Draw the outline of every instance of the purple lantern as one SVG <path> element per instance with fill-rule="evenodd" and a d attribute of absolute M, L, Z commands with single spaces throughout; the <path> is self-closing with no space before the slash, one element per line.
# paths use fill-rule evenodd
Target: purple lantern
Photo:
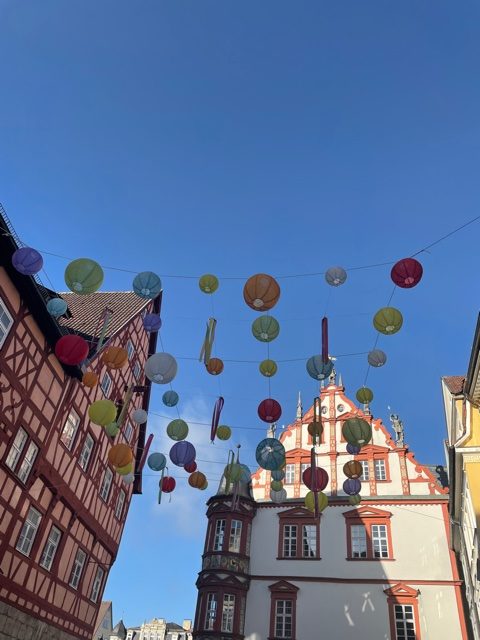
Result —
<path fill-rule="evenodd" d="M 16 270 L 20 272 L 21 274 L 29 276 L 36 274 L 43 268 L 43 259 L 40 253 L 35 249 L 28 247 L 23 247 L 16 250 L 12 256 L 12 263 Z"/>
<path fill-rule="evenodd" d="M 346 451 L 350 454 L 352 455 L 356 455 L 360 453 L 361 447 L 359 446 L 353 445 L 349 443 L 348 443 L 346 447 Z"/>
<path fill-rule="evenodd" d="M 160 315 L 150 313 L 145 315 L 143 319 L 143 323 L 144 329 L 148 332 L 158 332 L 162 325 L 162 321 Z"/>
<path fill-rule="evenodd" d="M 195 448 L 192 444 L 188 442 L 183 440 L 175 443 L 171 448 L 169 454 L 172 463 L 178 466 L 183 467 L 189 464 L 194 461 L 196 456 L 196 452 Z"/>
<path fill-rule="evenodd" d="M 345 480 L 343 484 L 343 488 L 344 492 L 348 495 L 356 495 L 360 493 L 361 487 L 361 483 L 358 479 L 354 479 L 348 478 L 350 479 Z"/>

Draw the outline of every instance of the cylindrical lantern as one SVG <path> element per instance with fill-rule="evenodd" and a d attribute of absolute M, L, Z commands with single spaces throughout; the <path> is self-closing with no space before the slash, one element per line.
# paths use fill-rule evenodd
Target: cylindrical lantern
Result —
<path fill-rule="evenodd" d="M 350 495 L 349 498 L 349 503 L 353 506 L 355 506 L 361 503 L 362 498 L 361 497 L 359 494 L 354 494 L 356 495 Z"/>
<path fill-rule="evenodd" d="M 12 264 L 17 271 L 24 275 L 31 276 L 39 272 L 43 266 L 43 259 L 40 253 L 35 249 L 28 247 L 20 247 L 12 254 Z"/>
<path fill-rule="evenodd" d="M 162 289 L 161 279 L 155 273 L 148 271 L 137 274 L 133 281 L 133 291 L 140 297 L 148 299 L 154 299 L 159 295 Z"/>
<path fill-rule="evenodd" d="M 143 424 L 147 421 L 148 417 L 148 413 L 143 409 L 142 408 L 138 408 L 133 411 L 132 417 L 134 421 L 138 424 Z"/>
<path fill-rule="evenodd" d="M 102 360 L 103 364 L 105 364 L 107 368 L 114 369 L 121 369 L 127 364 L 128 360 L 128 354 L 127 350 L 121 347 L 113 346 L 106 348 L 102 356 Z"/>
<path fill-rule="evenodd" d="M 56 343 L 55 348 L 55 353 L 59 361 L 64 364 L 74 366 L 79 364 L 88 357 L 89 349 L 89 343 L 83 338 L 74 334 L 70 334 L 61 337 Z"/>
<path fill-rule="evenodd" d="M 188 481 L 189 485 L 193 487 L 193 488 L 202 489 L 207 481 L 206 477 L 202 472 L 198 471 L 195 471 L 189 475 Z"/>
<path fill-rule="evenodd" d="M 315 494 L 313 491 L 309 491 L 306 495 L 304 500 L 305 508 L 314 513 L 315 511 Z M 328 497 L 322 492 L 318 492 L 317 497 L 318 511 L 323 512 L 328 505 Z"/>
<path fill-rule="evenodd" d="M 58 298 L 53 298 L 49 300 L 46 306 L 49 313 L 52 317 L 59 317 L 65 314 L 68 307 L 67 303 L 64 299 L 57 297 Z"/>
<path fill-rule="evenodd" d="M 122 476 L 122 480 L 125 485 L 128 485 L 133 484 L 135 477 L 133 472 L 126 475 Z"/>
<path fill-rule="evenodd" d="M 356 455 L 360 453 L 362 447 L 348 443 L 346 446 L 346 452 L 352 455 Z"/>
<path fill-rule="evenodd" d="M 173 477 L 165 476 L 161 479 L 160 483 L 161 491 L 164 493 L 171 493 L 175 489 L 176 483 L 175 479 Z"/>
<path fill-rule="evenodd" d="M 271 485 L 271 490 L 274 491 L 281 491 L 283 488 L 283 483 L 280 481 L 272 480 Z"/>
<path fill-rule="evenodd" d="M 376 313 L 373 320 L 373 324 L 376 330 L 385 335 L 392 335 L 396 333 L 401 329 L 403 322 L 403 318 L 401 312 L 395 308 L 391 307 L 384 307 Z"/>
<path fill-rule="evenodd" d="M 287 493 L 285 489 L 281 489 L 280 491 L 275 491 L 271 490 L 270 495 L 271 500 L 277 504 L 285 502 L 287 499 Z"/>
<path fill-rule="evenodd" d="M 105 431 L 109 437 L 114 438 L 116 437 L 119 432 L 119 428 L 117 423 L 114 421 L 105 425 Z"/>
<path fill-rule="evenodd" d="M 163 404 L 169 407 L 173 407 L 176 406 L 179 400 L 179 394 L 172 390 L 169 390 L 164 393 L 162 397 Z"/>
<path fill-rule="evenodd" d="M 147 459 L 147 464 L 149 468 L 155 471 L 161 471 L 165 468 L 167 460 L 164 454 L 156 452 L 149 455 Z"/>
<path fill-rule="evenodd" d="M 342 429 L 342 433 L 345 440 L 352 445 L 362 446 L 370 442 L 372 435 L 372 429 L 370 424 L 366 420 L 359 418 L 350 418 L 344 422 Z"/>
<path fill-rule="evenodd" d="M 143 319 L 143 325 L 145 330 L 150 333 L 154 333 L 159 331 L 162 325 L 162 321 L 160 315 L 152 313 L 147 313 Z"/>
<path fill-rule="evenodd" d="M 173 464 L 177 466 L 182 467 L 194 461 L 196 456 L 196 451 L 194 446 L 190 443 L 186 441 L 181 441 L 175 443 L 171 448 L 169 454 L 171 460 Z"/>
<path fill-rule="evenodd" d="M 260 419 L 268 423 L 272 423 L 278 421 L 282 413 L 281 405 L 275 400 L 270 398 L 267 398 L 260 403 L 257 410 Z"/>
<path fill-rule="evenodd" d="M 256 458 L 258 465 L 264 469 L 272 471 L 280 468 L 285 458 L 285 449 L 282 443 L 275 438 L 266 438 L 257 445 L 256 452 Z"/>
<path fill-rule="evenodd" d="M 273 316 L 263 315 L 254 320 L 252 327 L 252 333 L 256 339 L 262 342 L 270 342 L 276 338 L 279 334 L 280 326 L 278 322 Z"/>
<path fill-rule="evenodd" d="M 326 470 L 320 467 L 316 467 L 315 472 L 315 477 L 312 471 L 312 467 L 307 467 L 304 471 L 302 475 L 303 484 L 304 484 L 310 489 L 314 489 L 317 491 L 323 491 L 327 485 L 329 480 L 329 476 Z M 314 485 L 314 476 L 317 482 Z"/>
<path fill-rule="evenodd" d="M 336 287 L 342 285 L 346 281 L 347 277 L 347 272 L 341 267 L 338 266 L 329 268 L 325 274 L 325 278 L 328 284 Z"/>
<path fill-rule="evenodd" d="M 150 381 L 159 384 L 166 384 L 172 381 L 175 377 L 177 373 L 177 363 L 174 357 L 167 353 L 155 353 L 148 358 L 145 365 L 145 374 Z"/>
<path fill-rule="evenodd" d="M 274 307 L 280 296 L 280 288 L 277 282 L 272 276 L 265 274 L 258 274 L 249 278 L 245 284 L 243 292 L 244 300 L 249 307 L 256 311 L 265 311 Z"/>
<path fill-rule="evenodd" d="M 420 262 L 413 258 L 406 258 L 399 261 L 392 267 L 391 274 L 391 278 L 396 285 L 402 288 L 411 288 L 417 285 L 421 280 L 423 273 L 423 268 Z"/>
<path fill-rule="evenodd" d="M 189 431 L 187 423 L 181 419 L 175 419 L 168 424 L 167 429 L 167 435 L 172 439 L 176 441 L 184 440 L 187 436 Z"/>
<path fill-rule="evenodd" d="M 279 481 L 284 479 L 285 475 L 285 471 L 281 469 L 271 470 L 271 476 L 272 480 L 274 480 Z"/>
<path fill-rule="evenodd" d="M 277 366 L 276 362 L 270 359 L 266 359 L 260 363 L 259 368 L 261 374 L 266 377 L 271 377 L 275 375 L 277 371 Z"/>
<path fill-rule="evenodd" d="M 115 467 L 123 467 L 127 465 L 132 462 L 133 458 L 133 453 L 131 448 L 125 444 L 122 443 L 114 445 L 109 451 L 108 454 L 108 461 Z"/>
<path fill-rule="evenodd" d="M 333 361 L 329 359 L 326 363 L 323 360 L 321 355 L 316 355 L 309 358 L 306 364 L 306 368 L 309 375 L 316 380 L 320 381 L 325 379 L 329 377 L 332 372 L 333 368 Z"/>
<path fill-rule="evenodd" d="M 217 427 L 217 431 L 216 435 L 219 440 L 225 441 L 231 438 L 231 428 L 225 425 L 221 425 Z"/>
<path fill-rule="evenodd" d="M 194 461 L 184 465 L 184 469 L 188 474 L 195 472 L 197 469 L 197 463 Z"/>
<path fill-rule="evenodd" d="M 380 349 L 374 349 L 368 353 L 367 359 L 370 366 L 375 367 L 379 367 L 383 366 L 386 362 L 387 358 L 386 354 Z"/>
<path fill-rule="evenodd" d="M 349 495 L 355 495 L 360 493 L 361 489 L 361 482 L 357 479 L 353 479 L 349 478 L 343 482 L 343 489 L 346 494 Z"/>
<path fill-rule="evenodd" d="M 374 396 L 372 391 L 371 389 L 366 387 L 361 387 L 363 388 L 358 389 L 356 393 L 356 397 L 359 403 L 367 404 L 372 401 Z"/>
<path fill-rule="evenodd" d="M 217 358 L 210 358 L 207 364 L 206 365 L 206 370 L 212 375 L 218 375 L 223 372 L 224 366 L 223 362 L 221 359 Z"/>
<path fill-rule="evenodd" d="M 93 423 L 101 426 L 105 426 L 115 421 L 117 414 L 117 406 L 110 400 L 102 399 L 104 400 L 97 400 L 91 404 L 88 410 L 88 414 L 90 419 Z"/>
<path fill-rule="evenodd" d="M 363 468 L 359 461 L 353 460 L 349 460 L 343 467 L 343 471 L 345 476 L 349 478 L 357 479 L 361 477 L 363 472 Z"/>
<path fill-rule="evenodd" d="M 214 275 L 210 274 L 204 274 L 199 280 L 199 286 L 201 291 L 207 294 L 211 294 L 215 292 L 218 288 L 219 284 L 218 278 Z"/>
<path fill-rule="evenodd" d="M 102 268 L 96 261 L 86 258 L 80 258 L 69 263 L 65 271 L 65 281 L 69 289 L 74 292 L 81 295 L 85 295 L 93 293 L 97 291 L 103 283 L 104 275 Z"/>
<path fill-rule="evenodd" d="M 87 371 L 83 374 L 82 378 L 82 382 L 85 386 L 89 388 L 93 388 L 97 385 L 99 381 L 99 377 L 98 376 L 95 372 L 91 371 Z"/>

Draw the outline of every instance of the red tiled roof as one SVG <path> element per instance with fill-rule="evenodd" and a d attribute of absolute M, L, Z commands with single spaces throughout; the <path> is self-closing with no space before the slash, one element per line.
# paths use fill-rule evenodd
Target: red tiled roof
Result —
<path fill-rule="evenodd" d="M 465 380 L 465 376 L 444 376 L 443 379 L 447 387 L 452 394 L 456 395 L 462 393 L 464 385 Z"/>

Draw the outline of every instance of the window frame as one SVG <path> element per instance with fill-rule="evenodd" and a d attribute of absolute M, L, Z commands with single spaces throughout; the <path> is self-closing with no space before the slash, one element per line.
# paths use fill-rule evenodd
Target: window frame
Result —
<path fill-rule="evenodd" d="M 98 599 L 105 576 L 105 571 L 102 566 L 97 566 L 97 570 L 96 570 L 89 598 L 91 602 L 97 603 Z M 101 574 L 99 581 L 98 578 L 100 571 Z"/>
<path fill-rule="evenodd" d="M 49 572 L 51 571 L 55 561 L 56 555 L 62 539 L 63 532 L 56 524 L 52 524 L 39 561 L 39 566 L 45 570 Z M 53 552 L 51 554 L 50 562 L 48 566 L 43 562 L 47 555 L 47 547 L 53 548 Z M 58 539 L 55 545 L 51 545 L 51 536 L 54 529 L 58 532 Z"/>
<path fill-rule="evenodd" d="M 77 434 L 79 430 L 80 422 L 81 420 L 79 415 L 76 410 L 72 407 L 69 412 L 63 426 L 60 436 L 59 440 L 68 451 L 72 451 L 74 449 L 74 445 Z M 69 443 L 65 442 L 63 438 L 70 419 L 72 415 L 76 416 L 76 423 L 72 434 Z"/>
<path fill-rule="evenodd" d="M 269 633 L 268 640 L 295 640 L 296 634 L 296 608 L 298 587 L 284 580 L 281 580 L 276 583 L 268 587 L 270 591 L 271 597 L 270 616 Z M 282 602 L 291 602 L 291 636 L 279 635 L 276 634 L 277 610 L 277 603 Z"/>
<path fill-rule="evenodd" d="M 91 432 L 88 430 L 83 441 L 82 448 L 78 457 L 77 461 L 81 469 L 85 472 L 89 469 L 90 463 L 92 459 L 92 455 L 95 448 L 96 441 Z M 92 444 L 89 450 L 88 456 L 85 463 L 85 466 L 83 466 L 82 461 L 84 454 L 86 444 L 89 437 L 92 442 Z"/>
<path fill-rule="evenodd" d="M 87 554 L 85 550 L 78 546 L 76 553 L 72 566 L 69 579 L 68 584 L 71 588 L 77 591 L 80 585 L 86 562 Z M 83 555 L 83 559 L 81 563 L 76 562 L 80 553 Z M 77 574 L 76 568 L 79 566 L 80 567 L 76 581 L 76 583 L 74 579 Z"/>
<path fill-rule="evenodd" d="M 383 591 L 387 596 L 387 600 L 389 613 L 390 629 L 390 635 L 392 640 L 398 640 L 396 624 L 395 606 L 411 606 L 413 610 L 414 634 L 415 640 L 422 640 L 419 612 L 419 605 L 418 600 L 420 592 L 405 583 L 399 583 Z"/>
<path fill-rule="evenodd" d="M 24 455 L 18 467 L 16 474 L 20 481 L 24 484 L 26 484 L 29 478 L 40 450 L 40 448 L 34 440 L 30 439 Z M 34 448 L 34 453 L 32 458 L 28 459 L 29 453 L 32 447 Z"/>
<path fill-rule="evenodd" d="M 227 521 L 226 518 L 217 518 L 215 521 L 215 525 L 213 530 L 212 551 L 222 552 L 224 548 L 226 535 L 226 525 Z M 218 525 L 223 522 L 223 527 L 220 532 Z"/>
<path fill-rule="evenodd" d="M 296 507 L 277 513 L 279 520 L 278 553 L 277 560 L 302 560 L 306 561 L 321 560 L 320 549 L 320 524 L 321 514 L 318 519 L 314 517 L 311 512 L 301 507 Z M 316 542 L 315 555 L 304 555 L 304 526 L 314 526 L 316 535 Z M 295 551 L 290 555 L 286 555 L 286 540 L 295 540 Z M 286 527 L 290 527 L 289 532 L 292 532 L 291 527 L 294 527 L 295 537 L 285 535 L 287 531 Z M 290 544 L 290 550 L 293 545 Z"/>
<path fill-rule="evenodd" d="M 114 514 L 117 519 L 121 520 L 123 513 L 125 505 L 126 499 L 126 493 L 124 489 L 122 488 L 121 487 L 117 495 L 117 498 L 115 506 L 115 510 Z M 123 496 L 123 500 L 121 502 L 120 500 L 120 496 Z M 119 510 L 119 507 L 120 503 L 121 505 Z"/>
<path fill-rule="evenodd" d="M 0 335 L 0 350 L 5 343 L 12 328 L 14 324 L 13 317 L 8 308 L 6 304 L 0 296 L 0 334 L 4 330 L 4 336 Z M 9 321 L 8 325 L 3 325 L 2 317 L 4 313 Z"/>
<path fill-rule="evenodd" d="M 124 437 L 127 443 L 131 444 L 131 440 L 134 433 L 134 428 L 130 421 L 127 421 L 123 432 Z"/>
<path fill-rule="evenodd" d="M 99 492 L 99 497 L 104 503 L 108 504 L 109 499 L 113 481 L 113 473 L 111 469 L 107 466 L 104 473 L 101 486 Z M 105 484 L 105 479 L 108 473 L 110 478 L 107 492 L 105 498 L 103 495 L 103 491 Z"/>
<path fill-rule="evenodd" d="M 284 484 L 288 484 L 290 485 L 295 483 L 296 468 L 296 464 L 294 463 L 287 463 L 285 466 L 285 471 Z M 292 476 L 289 472 L 293 470 L 293 474 Z M 289 475 L 291 475 L 291 479 L 289 479 Z"/>
<path fill-rule="evenodd" d="M 217 592 L 207 592 L 207 595 L 205 609 L 205 614 L 203 624 L 203 630 L 208 631 L 214 631 L 216 622 L 218 617 L 218 596 Z M 215 603 L 213 607 L 210 606 L 211 603 Z M 212 616 L 210 612 L 214 612 Z"/>
<path fill-rule="evenodd" d="M 221 627 L 222 633 L 233 633 L 235 622 L 235 608 L 236 602 L 235 594 L 229 593 L 223 593 L 222 602 Z M 225 623 L 230 621 L 230 628 L 225 628 Z M 229 618 L 226 621 L 226 603 L 228 605 L 227 613 Z M 226 602 L 226 598 L 230 599 Z"/>
<path fill-rule="evenodd" d="M 42 522 L 43 514 L 37 509 L 31 505 L 30 505 L 20 530 L 15 547 L 18 552 L 27 557 L 30 557 L 33 547 L 34 547 L 36 538 Z M 28 552 L 22 548 L 23 544 L 27 538 L 27 532 L 32 528 L 33 533 L 29 542 Z M 32 511 L 39 516 L 36 524 L 31 520 L 29 518 Z"/>
<path fill-rule="evenodd" d="M 141 376 L 142 368 L 137 358 L 133 366 L 133 374 L 137 383 L 141 378 Z"/>
<path fill-rule="evenodd" d="M 357 460 L 362 466 L 362 474 L 359 479 L 362 482 L 369 482 L 370 480 L 370 475 L 369 460 L 366 458 L 362 459 Z M 365 468 L 367 471 L 367 477 L 365 477 Z"/>
<path fill-rule="evenodd" d="M 354 456 L 354 459 L 362 464 L 366 461 L 369 466 L 369 476 L 368 480 L 364 479 L 363 475 L 359 478 L 361 482 L 367 482 L 384 483 L 391 482 L 389 463 L 389 451 L 387 448 L 376 445 L 370 445 L 372 444 L 362 447 L 360 454 Z M 383 461 L 385 478 L 381 479 L 377 478 L 377 461 Z M 370 466 L 370 461 L 371 463 L 371 469 Z"/>
<path fill-rule="evenodd" d="M 379 562 L 395 560 L 391 531 L 391 521 L 392 513 L 372 507 L 365 506 L 358 509 L 351 510 L 343 513 L 346 524 L 347 550 L 347 555 L 346 559 L 350 561 L 375 561 Z M 360 525 L 365 527 L 366 547 L 366 557 L 354 557 L 353 554 L 352 536 L 353 528 Z M 380 538 L 386 540 L 388 556 L 384 557 L 375 557 L 375 549 L 374 540 L 372 531 L 373 527 L 378 525 L 385 526 L 386 534 L 385 538 Z"/>
<path fill-rule="evenodd" d="M 378 482 L 386 482 L 388 477 L 387 470 L 387 462 L 385 458 L 376 457 L 378 458 L 374 458 L 374 473 L 375 481 Z M 386 477 L 380 478 L 382 477 L 377 477 L 381 474 L 377 474 L 377 463 L 383 463 L 383 475 Z"/>
<path fill-rule="evenodd" d="M 12 438 L 7 454 L 5 458 L 5 463 L 8 468 L 14 473 L 22 456 L 24 450 L 27 442 L 29 438 L 28 432 L 21 426 L 19 426 L 18 430 Z M 18 437 L 22 435 L 24 435 L 23 439 L 20 445 L 16 443 Z M 10 456 L 15 452 L 16 454 L 14 460 L 9 462 Z"/>
<path fill-rule="evenodd" d="M 237 518 L 230 519 L 228 542 L 228 553 L 241 553 L 242 549 L 243 521 Z M 234 531 L 234 523 L 239 524 L 239 531 L 237 531 L 238 527 L 236 525 Z M 232 546 L 232 535 L 234 544 Z"/>
<path fill-rule="evenodd" d="M 112 387 L 113 381 L 112 377 L 109 375 L 108 371 L 105 371 L 102 378 L 100 385 L 100 389 L 101 389 L 104 396 L 108 398 L 109 397 L 109 393 Z M 108 383 L 104 385 L 105 381 Z"/>
<path fill-rule="evenodd" d="M 135 353 L 135 347 L 131 339 L 129 338 L 127 341 L 126 346 L 125 348 L 127 352 L 128 360 L 131 360 L 132 357 Z"/>

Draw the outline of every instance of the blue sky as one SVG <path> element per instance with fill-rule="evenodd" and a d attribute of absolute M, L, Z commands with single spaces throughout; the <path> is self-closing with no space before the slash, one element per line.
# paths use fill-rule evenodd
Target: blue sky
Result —
<path fill-rule="evenodd" d="M 254 447 L 264 431 L 256 416 L 256 404 L 268 395 L 268 386 L 253 363 L 227 363 L 220 379 L 209 377 L 195 359 L 212 309 L 211 300 L 199 292 L 195 278 L 208 271 L 218 274 L 222 282 L 213 302 L 218 324 L 215 353 L 226 360 L 262 360 L 266 349 L 252 338 L 249 326 L 256 315 L 242 302 L 243 279 L 261 270 L 276 276 L 320 272 L 336 263 L 348 267 L 393 261 L 415 252 L 478 214 L 479 114 L 480 8 L 477 2 L 344 2 L 263 0 L 259 2 L 82 0 L 0 0 L 0 186 L 0 199 L 23 241 L 46 251 L 72 258 L 89 256 L 106 265 L 134 271 L 152 270 L 162 275 L 164 294 L 162 339 L 166 349 L 180 359 L 175 387 L 181 395 L 180 413 L 195 422 L 207 422 L 220 390 L 225 397 L 224 420 L 234 427 L 233 443 L 241 442 L 244 461 L 254 467 Z M 392 302 L 405 314 L 403 331 L 378 343 L 389 355 L 388 366 L 371 372 L 368 381 L 375 394 L 372 411 L 388 423 L 388 404 L 404 418 L 406 440 L 421 462 L 442 462 L 445 431 L 440 392 L 440 376 L 465 372 L 478 310 L 477 264 L 479 229 L 478 222 L 421 255 L 426 274 L 417 289 L 396 292 Z M 228 447 L 208 444 L 208 426 L 192 423 L 192 437 L 211 482 L 205 494 L 187 489 L 183 480 L 171 503 L 156 505 L 156 477 L 146 478 L 144 495 L 133 501 L 117 562 L 111 573 L 105 596 L 114 601 L 114 617 L 132 625 L 155 616 L 178 620 L 193 616 L 204 531 L 204 502 L 219 475 Z M 331 293 L 322 276 L 279 279 L 283 294 L 273 313 L 282 325 L 279 338 L 270 346 L 273 359 L 301 359 L 282 364 L 270 387 L 284 409 L 282 423 L 293 419 L 299 389 L 308 407 L 317 389 L 301 360 L 319 351 L 320 319 L 328 310 L 332 354 L 368 352 L 376 337 L 370 320 L 377 309 L 386 304 L 392 289 L 387 266 L 350 272 L 345 286 Z M 337 365 L 351 397 L 365 379 L 365 356 L 339 357 Z M 166 449 L 161 388 L 152 395 L 152 425 L 158 450 Z M 46 272 L 53 286 L 61 291 L 66 260 L 46 254 Z M 104 290 L 130 289 L 132 274 L 107 269 Z"/>

